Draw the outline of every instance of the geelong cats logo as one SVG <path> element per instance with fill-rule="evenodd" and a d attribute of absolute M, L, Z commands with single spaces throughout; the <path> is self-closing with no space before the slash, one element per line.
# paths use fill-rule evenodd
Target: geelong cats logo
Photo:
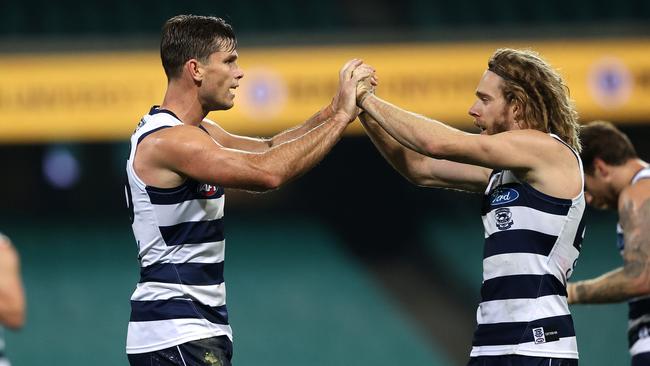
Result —
<path fill-rule="evenodd" d="M 509 208 L 500 208 L 495 211 L 496 225 L 499 230 L 506 230 L 510 228 L 514 223 L 512 219 L 512 214 Z"/>

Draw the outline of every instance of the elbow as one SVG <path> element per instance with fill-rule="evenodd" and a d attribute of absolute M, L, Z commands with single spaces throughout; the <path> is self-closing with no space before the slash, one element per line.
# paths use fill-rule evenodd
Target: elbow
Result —
<path fill-rule="evenodd" d="M 650 273 L 644 273 L 644 275 L 634 280 L 632 286 L 633 297 L 636 297 L 650 295 Z"/>
<path fill-rule="evenodd" d="M 258 185 L 255 190 L 259 192 L 265 192 L 275 190 L 279 188 L 284 182 L 284 180 L 279 174 L 275 174 L 270 172 L 266 172 L 261 175 L 259 180 Z"/>
<path fill-rule="evenodd" d="M 20 309 L 15 311 L 14 311 L 5 318 L 3 322 L 3 325 L 12 330 L 17 330 L 23 327 L 25 322 L 25 314 L 24 310 Z"/>
<path fill-rule="evenodd" d="M 446 159 L 448 154 L 444 146 L 441 142 L 437 141 L 426 141 L 423 146 L 424 149 L 423 154 L 433 158 L 440 159 Z"/>
<path fill-rule="evenodd" d="M 265 183 L 266 185 L 267 190 L 275 190 L 279 188 L 284 182 L 284 180 L 281 176 L 272 174 L 268 176 Z"/>
<path fill-rule="evenodd" d="M 406 180 L 412 184 L 420 187 L 424 187 L 428 186 L 427 184 L 428 180 L 427 178 L 420 175 L 413 174 L 409 172 L 402 172 L 402 174 Z"/>

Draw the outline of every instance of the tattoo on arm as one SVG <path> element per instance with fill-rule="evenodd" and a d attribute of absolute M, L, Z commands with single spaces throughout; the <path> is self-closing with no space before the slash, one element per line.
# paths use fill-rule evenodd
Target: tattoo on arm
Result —
<path fill-rule="evenodd" d="M 650 282 L 650 197 L 639 204 L 631 200 L 625 202 L 619 214 L 620 218 L 620 223 L 624 231 L 625 238 L 624 259 L 624 266 L 594 279 L 575 283 L 575 294 L 578 303 L 607 303 L 624 301 L 634 297 L 644 295 L 648 290 Z"/>
<path fill-rule="evenodd" d="M 646 199 L 637 208 L 631 200 L 625 203 L 620 215 L 620 219 L 621 225 L 624 231 L 625 238 L 624 261 L 625 261 L 624 268 L 626 276 L 631 279 L 637 278 L 645 273 L 649 264 L 650 242 L 650 199 Z"/>

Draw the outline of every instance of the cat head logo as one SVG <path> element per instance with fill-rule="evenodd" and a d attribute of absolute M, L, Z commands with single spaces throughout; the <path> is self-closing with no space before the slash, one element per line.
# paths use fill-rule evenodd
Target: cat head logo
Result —
<path fill-rule="evenodd" d="M 509 208 L 500 208 L 495 211 L 496 225 L 499 230 L 506 230 L 510 228 L 515 223 L 512 219 L 512 213 Z"/>

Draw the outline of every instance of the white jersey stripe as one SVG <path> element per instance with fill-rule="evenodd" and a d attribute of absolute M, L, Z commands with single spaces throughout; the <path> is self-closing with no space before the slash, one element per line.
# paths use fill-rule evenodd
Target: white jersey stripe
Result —
<path fill-rule="evenodd" d="M 570 313 L 565 299 L 557 295 L 550 295 L 537 298 L 497 300 L 482 302 L 477 311 L 477 319 L 479 323 L 526 322 L 541 318 L 547 318 L 559 315 L 569 315 Z M 534 312 L 530 311 L 534 308 Z"/>
<path fill-rule="evenodd" d="M 546 257 L 540 255 L 528 253 L 510 253 L 508 254 L 494 255 L 483 260 L 484 276 L 484 282 L 497 277 L 517 275 L 542 275 L 550 273 L 546 261 Z"/>
<path fill-rule="evenodd" d="M 224 335 L 232 339 L 232 330 L 230 326 L 212 323 L 208 321 L 200 319 L 188 318 L 190 319 L 177 319 L 161 320 L 146 322 L 129 322 L 128 329 L 129 334 L 140 334 L 147 339 L 148 343 L 140 345 L 134 345 L 129 348 L 129 353 L 141 353 L 150 352 L 171 347 L 180 344 L 200 339 Z M 180 328 L 184 331 L 179 332 Z"/>
<path fill-rule="evenodd" d="M 513 225 L 505 230 L 530 230 L 550 235 L 557 236 L 567 220 L 566 215 L 556 215 L 540 211 L 529 207 L 521 206 L 511 206 L 509 209 L 513 218 Z M 496 215 L 494 214 L 495 210 L 493 210 L 482 217 L 484 225 L 487 229 L 485 233 L 486 237 L 496 233 L 505 231 L 498 228 Z"/>
<path fill-rule="evenodd" d="M 165 257 L 169 258 L 171 263 L 215 263 L 224 261 L 225 251 L 225 240 L 222 241 L 196 244 L 188 244 L 180 246 L 172 247 L 171 246 L 169 254 Z"/>
<path fill-rule="evenodd" d="M 640 338 L 631 346 L 629 351 L 632 356 L 633 356 L 637 354 L 650 352 L 650 337 L 646 337 L 644 338 Z"/>
<path fill-rule="evenodd" d="M 223 217 L 223 204 L 226 197 L 223 196 L 215 200 L 220 202 L 212 202 L 204 200 L 199 200 L 185 201 L 179 204 L 165 205 L 153 205 L 155 211 L 157 216 L 159 226 L 171 226 L 185 222 L 191 222 L 205 220 L 214 220 Z M 210 202 L 210 205 L 205 204 Z"/>
<path fill-rule="evenodd" d="M 149 301 L 166 300 L 176 298 L 186 298 L 190 293 L 192 298 L 203 304 L 213 307 L 225 305 L 226 301 L 225 283 L 203 286 L 174 284 L 154 282 L 145 282 L 137 285 L 131 299 L 137 301 Z"/>

